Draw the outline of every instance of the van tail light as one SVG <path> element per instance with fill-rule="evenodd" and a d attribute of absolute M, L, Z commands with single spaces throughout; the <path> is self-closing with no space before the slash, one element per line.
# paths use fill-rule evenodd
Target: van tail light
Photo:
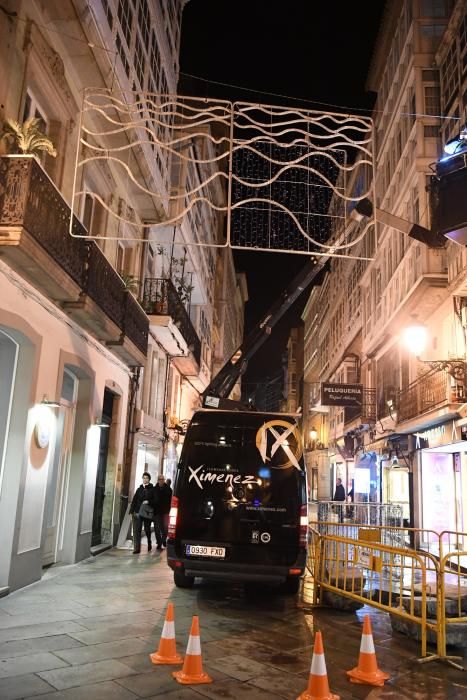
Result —
<path fill-rule="evenodd" d="M 308 510 L 307 505 L 302 505 L 300 511 L 300 526 L 299 543 L 300 547 L 307 548 L 308 538 Z"/>
<path fill-rule="evenodd" d="M 178 510 L 178 497 L 172 496 L 171 507 L 169 515 L 168 534 L 168 538 L 171 539 L 175 538 L 176 533 Z"/>

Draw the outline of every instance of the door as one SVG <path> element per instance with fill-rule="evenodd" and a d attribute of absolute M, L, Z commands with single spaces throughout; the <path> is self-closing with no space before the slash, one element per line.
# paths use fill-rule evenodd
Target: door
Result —
<path fill-rule="evenodd" d="M 92 547 L 102 543 L 102 526 L 103 514 L 105 502 L 107 462 L 109 447 L 109 437 L 112 418 L 114 395 L 110 390 L 105 389 L 102 416 L 100 427 L 101 428 L 97 469 L 92 532 Z"/>
<path fill-rule="evenodd" d="M 61 560 L 62 541 L 64 517 L 66 506 L 73 435 L 75 406 L 62 398 L 57 420 L 57 431 L 53 463 L 49 472 L 47 490 L 47 496 L 45 508 L 45 536 L 42 554 L 42 565 L 46 566 Z"/>

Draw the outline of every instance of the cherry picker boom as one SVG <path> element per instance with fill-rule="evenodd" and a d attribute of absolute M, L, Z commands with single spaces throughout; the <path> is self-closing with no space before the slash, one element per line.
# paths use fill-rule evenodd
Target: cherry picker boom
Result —
<path fill-rule="evenodd" d="M 337 248 L 344 241 L 348 232 L 347 228 L 338 238 L 328 254 L 312 260 L 305 265 L 257 324 L 249 333 L 235 352 L 212 380 L 202 395 L 202 406 L 206 408 L 235 409 L 246 408 L 241 403 L 227 399 L 238 380 L 246 370 L 249 360 L 270 336 L 275 325 L 307 287 L 314 281 L 323 270 Z M 438 233 L 376 208 L 374 214 L 376 221 L 389 226 L 432 248 L 440 248 L 445 246 L 446 242 Z M 373 206 L 369 199 L 362 199 L 351 213 L 351 218 L 355 221 L 371 217 L 373 213 Z"/>

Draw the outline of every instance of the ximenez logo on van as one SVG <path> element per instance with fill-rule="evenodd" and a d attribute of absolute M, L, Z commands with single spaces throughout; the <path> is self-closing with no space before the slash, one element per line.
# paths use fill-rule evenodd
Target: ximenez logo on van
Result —
<path fill-rule="evenodd" d="M 301 471 L 299 461 L 303 452 L 301 436 L 298 426 L 287 421 L 279 419 L 275 419 L 264 423 L 258 430 L 256 436 L 256 446 L 260 453 L 264 463 L 269 462 L 270 467 L 276 469 L 285 469 L 292 466 Z"/>
<path fill-rule="evenodd" d="M 200 489 L 203 489 L 203 483 L 206 482 L 210 484 L 218 483 L 222 483 L 233 486 L 235 485 L 252 484 L 258 483 L 257 478 L 253 475 L 246 475 L 236 474 L 225 471 L 202 471 L 206 468 L 204 464 L 196 468 L 188 467 L 190 473 L 188 481 L 194 481 Z"/>

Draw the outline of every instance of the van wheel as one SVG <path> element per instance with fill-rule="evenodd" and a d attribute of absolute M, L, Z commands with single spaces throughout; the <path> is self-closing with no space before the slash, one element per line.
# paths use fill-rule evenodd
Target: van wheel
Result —
<path fill-rule="evenodd" d="M 299 592 L 301 580 L 297 575 L 292 577 L 288 577 L 284 583 L 280 588 L 281 592 L 291 595 L 295 595 Z"/>
<path fill-rule="evenodd" d="M 174 573 L 174 582 L 177 587 L 182 588 L 192 588 L 194 584 L 194 577 L 186 576 L 184 572 L 176 571 Z"/>

